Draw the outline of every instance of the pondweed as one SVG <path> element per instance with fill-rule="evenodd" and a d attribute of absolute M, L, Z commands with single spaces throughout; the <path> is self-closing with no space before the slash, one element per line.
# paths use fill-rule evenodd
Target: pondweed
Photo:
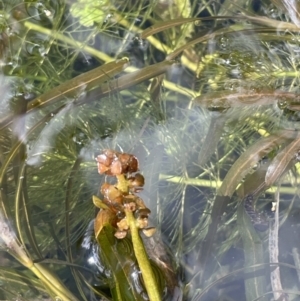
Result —
<path fill-rule="evenodd" d="M 0 299 L 7 300 L 136 300 L 147 299 L 218 300 L 297 299 L 299 295 L 299 148 L 299 10 L 296 1 L 273 0 L 177 1 L 105 1 L 85 0 L 43 1 L 1 0 L 0 5 L 0 86 L 1 90 L 0 107 L 0 245 Z M 138 157 L 142 176 L 132 170 L 123 170 L 117 162 Z M 153 225 L 158 232 L 149 238 L 143 237 L 142 230 L 151 234 Z M 99 152 L 98 162 L 102 175 L 98 175 L 94 159 Z M 112 168 L 112 176 L 104 175 L 106 167 Z M 111 155 L 115 166 L 105 165 Z M 96 217 L 96 228 L 91 222 Z"/>

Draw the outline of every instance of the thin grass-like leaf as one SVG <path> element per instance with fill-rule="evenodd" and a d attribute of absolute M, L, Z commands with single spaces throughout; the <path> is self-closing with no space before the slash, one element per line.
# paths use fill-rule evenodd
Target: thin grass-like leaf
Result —
<path fill-rule="evenodd" d="M 279 262 L 274 264 L 266 263 L 258 264 L 251 266 L 244 267 L 240 269 L 238 269 L 214 281 L 206 287 L 198 294 L 191 300 L 194 301 L 198 301 L 202 300 L 209 290 L 225 281 L 226 279 L 239 276 L 239 274 L 244 273 L 245 276 L 247 276 L 248 270 L 252 271 L 254 269 L 262 269 L 268 267 L 274 267 L 281 266 L 293 269 L 299 271 L 300 271 L 300 269 L 298 269 L 293 265 Z"/>
<path fill-rule="evenodd" d="M 109 80 L 116 74 L 122 71 L 128 62 L 128 58 L 125 58 L 120 60 L 111 62 L 87 72 L 67 81 L 45 93 L 39 96 L 28 103 L 27 108 L 27 113 L 35 109 L 43 107 L 52 103 L 57 100 L 64 98 L 72 98 L 84 91 L 88 91 L 94 88 L 103 82 Z M 10 115 L 0 121 L 0 127 L 2 128 L 11 122 L 12 116 Z"/>
<path fill-rule="evenodd" d="M 226 115 L 217 113 L 213 115 L 212 116 L 210 122 L 209 128 L 204 141 L 201 148 L 200 152 L 198 156 L 198 163 L 201 167 L 202 166 L 207 163 L 207 162 L 212 155 L 213 154 L 212 150 L 215 150 L 218 144 L 220 138 L 223 132 L 225 123 L 226 123 Z"/>
<path fill-rule="evenodd" d="M 146 67 L 137 71 L 122 76 L 107 83 L 103 84 L 99 87 L 89 92 L 86 98 L 77 102 L 79 104 L 86 103 L 97 98 L 106 96 L 112 93 L 121 91 L 125 89 L 133 86 L 150 79 L 159 75 L 166 72 L 175 62 L 174 60 L 165 60 L 165 61 L 152 65 Z"/>
<path fill-rule="evenodd" d="M 204 42 L 210 39 L 212 39 L 216 38 L 216 37 L 227 33 L 232 31 L 232 28 L 223 28 L 219 30 L 216 30 L 215 32 L 207 34 L 198 38 L 192 40 L 187 43 L 174 51 L 167 56 L 167 59 L 174 59 L 178 56 L 186 49 L 196 44 Z"/>
<path fill-rule="evenodd" d="M 71 204 L 72 196 L 72 191 L 74 179 L 80 167 L 81 161 L 82 163 L 82 158 L 78 157 L 80 158 L 77 158 L 72 168 L 67 181 L 66 193 L 65 202 L 65 225 L 66 239 L 66 243 L 67 257 L 69 262 L 72 263 L 74 262 L 72 253 L 70 237 L 71 236 L 70 221 Z M 80 284 L 80 279 L 77 272 L 76 268 L 70 267 L 75 282 L 80 294 L 83 299 L 83 300 L 87 301 L 87 298 L 86 298 L 81 285 Z"/>
<path fill-rule="evenodd" d="M 26 165 L 24 161 L 19 170 L 19 174 L 17 180 L 17 184 L 15 198 L 15 216 L 17 232 L 20 239 L 24 247 L 25 245 L 25 241 L 23 235 L 21 221 L 21 217 L 20 215 L 22 211 L 21 209 L 22 203 L 22 186 L 24 177 L 25 167 Z"/>
<path fill-rule="evenodd" d="M 247 175 L 243 181 L 243 182 L 238 188 L 236 191 L 237 194 L 240 199 L 244 199 L 246 195 L 250 194 L 254 197 L 258 196 L 267 189 L 267 187 L 264 180 L 265 179 L 266 169 L 269 163 L 270 162 L 266 163 L 260 164 L 258 168 L 252 173 Z"/>
<path fill-rule="evenodd" d="M 245 266 L 253 266 L 258 265 L 264 263 L 264 252 L 263 248 L 262 241 L 258 235 L 251 222 L 250 218 L 246 212 L 244 206 L 244 202 L 241 202 L 238 209 L 237 218 L 239 231 L 243 241 L 244 250 Z M 266 281 L 263 269 L 255 269 L 251 277 L 245 279 L 246 299 L 250 301 L 260 297 L 264 295 L 266 291 Z"/>
<path fill-rule="evenodd" d="M 202 243 L 201 249 L 199 253 L 198 260 L 201 264 L 201 271 L 202 269 L 201 278 L 201 283 L 211 275 L 210 267 L 210 261 L 216 259 L 211 257 L 211 253 L 214 241 L 215 241 L 217 229 L 222 215 L 224 211 L 227 206 L 232 200 L 227 196 L 223 196 L 217 195 L 214 201 L 214 204 L 211 213 L 211 222 L 209 225 L 208 230 L 204 239 Z"/>
<path fill-rule="evenodd" d="M 24 174 L 25 174 L 22 185 L 23 203 L 24 214 L 25 222 L 24 228 L 30 245 L 38 258 L 43 258 L 42 253 L 39 247 L 35 232 L 34 224 L 33 224 L 31 208 L 29 206 L 29 200 L 27 188 L 27 175 L 26 171 L 27 169 L 25 165 L 25 169 Z"/>
<path fill-rule="evenodd" d="M 241 25 L 237 24 L 227 28 L 222 28 L 214 31 L 198 38 L 192 40 L 188 42 L 184 45 L 172 52 L 172 53 L 168 54 L 167 59 L 174 59 L 179 56 L 182 52 L 190 47 L 199 43 L 207 42 L 209 40 L 213 40 L 223 35 L 241 33 L 247 35 L 253 35 L 254 32 L 258 34 L 263 33 L 274 32 L 273 28 L 269 29 L 267 28 L 249 29 L 245 29 L 245 27 Z M 278 28 L 277 30 L 280 31 L 285 31 L 285 29 Z"/>
<path fill-rule="evenodd" d="M 261 24 L 267 26 L 274 28 L 277 30 L 282 30 L 280 31 L 286 30 L 298 32 L 300 31 L 300 28 L 296 25 L 292 23 L 288 22 L 285 22 L 276 20 L 265 17 L 260 17 L 245 15 L 243 15 L 245 18 L 255 23 Z"/>
<path fill-rule="evenodd" d="M 51 272 L 48 268 L 43 265 L 38 263 L 34 263 L 27 253 L 24 249 L 23 245 L 18 241 L 14 232 L 13 232 L 6 219 L 0 211 L 0 236 L 6 247 L 9 253 L 18 261 L 27 268 L 31 270 L 40 280 L 49 293 L 53 296 L 57 296 L 63 300 L 74 301 L 78 300 L 66 287 L 56 275 Z"/>
<path fill-rule="evenodd" d="M 194 99 L 193 102 L 206 108 L 211 109 L 228 109 L 234 107 L 248 107 L 253 106 L 272 105 L 277 102 L 281 103 L 284 102 L 288 104 L 289 100 L 295 102 L 300 102 L 300 96 L 293 93 L 276 90 L 259 90 L 255 91 L 251 90 L 243 90 L 235 92 L 227 92 L 223 91 L 219 92 L 215 92 L 199 96 Z"/>
<path fill-rule="evenodd" d="M 4 285 L 9 285 L 10 283 L 14 283 L 21 287 L 23 286 L 27 289 L 38 290 L 44 293 L 46 293 L 46 292 L 45 288 L 44 288 L 36 277 L 31 277 L 26 273 L 19 271 L 15 269 L 2 266 L 1 265 L 0 277 L 0 281 L 4 283 L 6 284 Z"/>
<path fill-rule="evenodd" d="M 275 263 L 279 261 L 279 238 L 278 234 L 279 230 L 279 207 L 280 193 L 279 188 L 278 188 L 274 196 L 274 200 L 276 204 L 275 211 L 275 216 L 274 221 L 270 221 L 269 234 L 269 259 L 270 263 Z M 273 295 L 275 300 L 282 299 L 283 301 L 287 301 L 288 300 L 285 295 L 282 294 L 275 291 L 283 291 L 282 286 L 280 272 L 280 268 L 279 266 L 274 268 L 274 269 L 270 271 L 270 275 L 271 285 L 274 292 Z"/>
<path fill-rule="evenodd" d="M 258 163 L 260 159 L 282 143 L 291 139 L 295 136 L 295 132 L 291 131 L 284 131 L 262 138 L 248 148 L 239 158 L 233 165 L 228 172 L 225 177 L 221 186 L 218 191 L 218 195 L 232 196 L 237 186 L 242 180 L 249 172 Z"/>
<path fill-rule="evenodd" d="M 164 79 L 164 75 L 163 74 L 153 78 L 153 79 L 150 86 L 150 95 L 151 99 L 154 103 L 159 104 L 160 100 L 161 89 L 163 80 Z"/>
<path fill-rule="evenodd" d="M 268 169 L 265 178 L 266 185 L 269 186 L 273 185 L 284 173 L 288 169 L 290 164 L 294 162 L 291 162 L 297 159 L 296 158 L 300 149 L 300 138 L 297 138 L 287 146 L 280 151 L 273 160 Z"/>
<path fill-rule="evenodd" d="M 160 32 L 170 28 L 192 22 L 199 20 L 198 18 L 178 18 L 171 20 L 158 22 L 154 25 L 151 26 L 145 30 L 140 34 L 140 38 L 143 39 Z"/>
<path fill-rule="evenodd" d="M 96 87 L 101 83 L 105 81 L 111 80 L 113 76 L 123 70 L 127 63 L 129 59 L 125 58 L 120 60 L 111 62 L 80 75 L 72 79 L 65 82 L 59 86 L 29 102 L 27 108 L 27 112 L 29 112 L 33 109 L 47 105 L 60 98 L 65 97 L 73 97 L 82 92 L 83 91 L 88 91 Z"/>
<path fill-rule="evenodd" d="M 203 21 L 213 20 L 220 19 L 240 19 L 244 17 L 240 16 L 242 17 L 234 16 L 210 16 L 212 17 L 194 18 L 179 18 L 171 20 L 158 22 L 154 25 L 151 26 L 142 32 L 139 37 L 142 39 L 144 39 L 152 35 L 163 31 L 170 28 L 192 22 L 196 22 L 200 25 L 202 20 Z"/>

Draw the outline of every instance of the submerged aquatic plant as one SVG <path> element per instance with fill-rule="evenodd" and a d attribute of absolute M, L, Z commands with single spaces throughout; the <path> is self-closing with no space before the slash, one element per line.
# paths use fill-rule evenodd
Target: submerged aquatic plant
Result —
<path fill-rule="evenodd" d="M 94 203 L 100 210 L 95 219 L 94 229 L 95 233 L 95 239 L 98 245 L 92 247 L 97 249 L 99 254 L 95 254 L 98 265 L 102 265 L 106 275 L 109 273 L 109 286 L 114 300 L 168 300 L 179 299 L 180 295 L 178 291 L 179 287 L 176 280 L 176 274 L 172 267 L 171 260 L 168 260 L 166 252 L 160 253 L 157 247 L 153 249 L 147 249 L 150 243 L 146 241 L 155 234 L 155 227 L 148 227 L 148 219 L 150 211 L 146 206 L 141 198 L 134 194 L 137 189 L 140 190 L 144 185 L 144 179 L 142 175 L 138 173 L 138 161 L 135 156 L 128 154 L 115 152 L 111 150 L 105 150 L 103 153 L 97 156 L 98 170 L 100 174 L 112 175 L 116 177 L 117 181 L 115 185 L 104 183 L 101 187 L 101 192 L 104 197 L 103 201 L 96 197 L 93 198 Z M 144 236 L 143 241 L 139 231 L 142 230 Z M 163 248 L 162 242 L 154 242 Z M 126 238 L 130 233 L 130 238 Z M 150 257 L 152 262 L 150 262 L 148 257 Z M 124 249 L 124 243 L 127 250 Z"/>
<path fill-rule="evenodd" d="M 298 5 L 292 1 L 256 1 L 250 0 L 228 1 L 88 1 L 81 11 L 83 1 L 41 1 L 1 0 L 0 5 L 0 58 L 1 62 L 0 159 L 0 300 L 119 300 L 146 297 L 152 299 L 140 275 L 143 270 L 138 262 L 139 251 L 134 247 L 133 231 L 129 231 L 131 216 L 137 209 L 127 210 L 123 201 L 130 196 L 141 212 L 136 218 L 154 224 L 161 236 L 144 240 L 147 254 L 160 293 L 166 288 L 182 287 L 183 295 L 167 293 L 165 297 L 187 300 L 242 300 L 299 299 L 299 241 L 298 237 L 299 201 L 299 48 Z M 118 173 L 119 183 L 124 183 L 120 176 L 134 171 L 122 171 L 117 159 L 123 154 L 133 153 L 137 156 L 146 181 L 138 199 L 135 194 L 144 181 L 137 174 L 127 177 L 125 186 L 116 188 L 105 175 L 101 175 L 103 202 L 94 196 L 94 202 L 101 210 L 96 217 L 96 233 L 88 226 L 95 217 L 94 207 L 90 200 L 99 190 L 99 176 L 95 167 L 94 156 L 104 149 L 113 149 L 113 174 Z M 118 263 L 130 262 L 135 272 L 131 273 L 119 268 Z M 98 157 L 100 172 L 111 171 L 110 165 Z M 168 253 L 173 259 L 175 268 L 162 268 Z M 78 247 L 85 244 L 91 247 L 91 253 Z M 113 243 L 118 250 L 111 253 Z M 128 286 L 136 288 L 126 292 Z"/>

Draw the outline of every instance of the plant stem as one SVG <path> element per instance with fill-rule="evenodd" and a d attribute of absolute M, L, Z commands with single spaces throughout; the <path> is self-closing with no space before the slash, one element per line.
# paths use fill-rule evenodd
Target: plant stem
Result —
<path fill-rule="evenodd" d="M 15 234 L 11 229 L 2 213 L 0 211 L 0 237 L 3 241 L 6 246 L 9 253 L 24 266 L 29 269 L 38 277 L 45 287 L 50 294 L 58 298 L 63 301 L 76 301 L 78 300 L 68 289 L 55 274 L 50 271 L 47 267 L 39 263 L 34 263 L 27 253 L 24 248 L 18 240 Z"/>
<path fill-rule="evenodd" d="M 158 288 L 151 266 L 151 265 L 144 247 L 143 243 L 139 234 L 137 224 L 136 226 L 136 221 L 133 215 L 132 211 L 126 208 L 125 211 L 127 221 L 131 231 L 132 241 L 135 255 L 137 259 L 139 267 L 141 271 L 146 289 L 149 297 L 151 301 L 160 301 L 161 297 Z"/>
<path fill-rule="evenodd" d="M 122 174 L 120 175 L 116 175 L 117 180 L 118 182 L 117 186 L 118 190 L 122 192 L 124 194 L 128 194 L 129 189 L 127 180 L 126 179 L 124 175 Z"/>
<path fill-rule="evenodd" d="M 141 238 L 139 234 L 139 229 L 137 225 L 136 220 L 133 215 L 132 211 L 124 204 L 124 209 L 126 216 L 127 222 L 129 226 L 131 232 L 132 240 L 135 256 L 138 262 L 139 267 L 141 271 L 145 286 L 146 290 L 151 301 L 160 301 L 161 298 L 151 265 L 146 252 Z M 117 187 L 122 193 L 127 194 L 129 189 L 127 180 L 123 174 L 116 176 L 118 181 Z"/>

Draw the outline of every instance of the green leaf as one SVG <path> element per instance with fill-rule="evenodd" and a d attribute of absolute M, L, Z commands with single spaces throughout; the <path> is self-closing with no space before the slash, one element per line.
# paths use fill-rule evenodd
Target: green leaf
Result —
<path fill-rule="evenodd" d="M 154 25 L 153 25 L 142 32 L 140 36 L 141 39 L 144 39 L 150 36 L 165 30 L 171 28 L 175 26 L 182 25 L 190 22 L 194 22 L 198 20 L 197 18 L 178 18 L 171 20 L 158 22 Z"/>
<path fill-rule="evenodd" d="M 31 111 L 51 104 L 58 100 L 65 98 L 75 98 L 80 95 L 84 92 L 89 91 L 93 89 L 102 83 L 111 79 L 115 75 L 122 71 L 126 66 L 129 61 L 127 58 L 122 58 L 122 59 L 105 64 L 92 70 L 82 74 L 64 82 L 58 86 L 46 92 L 27 103 L 27 113 Z M 0 129 L 10 124 L 13 121 L 12 114 L 9 114 L 0 121 Z"/>
<path fill-rule="evenodd" d="M 226 121 L 226 115 L 217 113 L 218 114 L 213 114 L 211 117 L 210 124 L 205 140 L 202 145 L 201 148 L 200 152 L 198 156 L 198 163 L 200 166 L 204 166 L 210 158 L 214 152 L 211 150 L 215 150 L 222 135 Z"/>
<path fill-rule="evenodd" d="M 237 186 L 243 179 L 255 166 L 259 161 L 264 156 L 273 150 L 277 146 L 292 138 L 296 134 L 292 131 L 282 131 L 282 132 L 262 138 L 248 148 L 238 159 L 233 165 L 230 169 L 223 181 L 222 185 L 217 193 L 220 195 L 229 196 L 231 197 L 235 190 Z"/>
<path fill-rule="evenodd" d="M 287 146 L 280 151 L 273 160 L 268 168 L 265 178 L 266 185 L 269 186 L 273 185 L 289 168 L 290 170 L 292 164 L 296 163 L 296 156 L 298 156 L 298 154 L 300 147 L 300 138 L 297 138 Z"/>
<path fill-rule="evenodd" d="M 241 202 L 238 209 L 237 216 L 238 228 L 243 242 L 244 248 L 245 267 L 249 267 L 264 263 L 263 252 L 263 246 L 262 241 L 252 224 L 249 216 L 246 212 L 244 206 L 244 202 Z M 250 276 L 245 279 L 245 283 L 246 295 L 247 301 L 254 300 L 263 296 L 266 292 L 266 281 L 264 273 L 264 270 L 260 268 L 256 268 Z"/>
<path fill-rule="evenodd" d="M 292 101 L 297 104 L 298 100 L 297 94 L 278 90 L 263 89 L 261 90 L 243 90 L 239 89 L 238 91 L 234 91 L 226 92 L 222 91 L 214 92 L 198 96 L 192 101 L 198 105 L 199 105 L 212 110 L 223 110 L 228 109 L 234 107 L 246 107 L 248 108 L 252 106 L 275 105 L 273 104 L 284 102 L 288 104 Z"/>
<path fill-rule="evenodd" d="M 88 91 L 96 87 L 101 83 L 109 80 L 116 74 L 122 71 L 128 62 L 128 58 L 123 58 L 123 59 L 105 64 L 99 67 L 87 72 L 67 81 L 38 97 L 28 103 L 27 110 L 28 112 L 35 108 L 43 106 L 48 105 L 53 102 L 64 97 L 72 97 L 72 98 L 76 96 L 84 91 Z"/>
<path fill-rule="evenodd" d="M 134 253 L 132 245 L 130 240 L 126 238 L 120 240 L 114 237 L 114 228 L 108 224 L 103 227 L 97 238 L 97 243 L 101 246 L 100 255 L 103 259 L 111 273 L 110 289 L 113 296 L 113 300 L 120 301 L 132 301 L 134 300 L 139 301 L 145 300 L 144 297 L 146 293 L 145 289 L 141 283 L 139 270 Z"/>

